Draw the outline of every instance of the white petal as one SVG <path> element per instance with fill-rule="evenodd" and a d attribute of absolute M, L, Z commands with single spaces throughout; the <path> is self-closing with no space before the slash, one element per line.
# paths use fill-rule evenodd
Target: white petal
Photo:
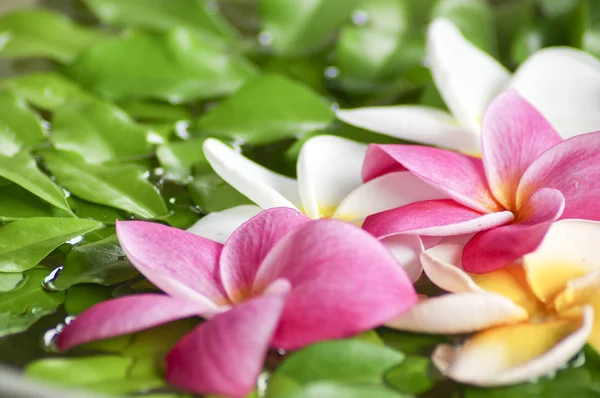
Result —
<path fill-rule="evenodd" d="M 361 185 L 349 194 L 338 207 L 333 218 L 348 220 L 361 220 L 372 214 L 406 205 L 415 202 L 426 200 L 443 199 L 449 197 L 409 172 L 405 171 L 386 174 Z"/>
<path fill-rule="evenodd" d="M 554 328 L 552 336 L 548 325 L 554 321 L 506 326 L 497 330 L 493 329 L 476 335 L 460 348 L 441 344 L 433 354 L 433 362 L 443 374 L 455 380 L 465 383 L 484 386 L 506 385 L 529 381 L 547 374 L 561 367 L 582 349 L 591 333 L 593 322 L 593 309 L 587 306 L 578 320 L 571 321 L 577 324 L 576 329 L 564 336 L 555 329 L 566 328 L 567 324 Z M 543 351 L 539 356 L 536 351 Z"/>
<path fill-rule="evenodd" d="M 420 257 L 423 250 L 423 244 L 421 240 L 418 236 L 410 235 L 397 235 L 382 239 L 381 241 L 401 265 L 408 275 L 412 282 L 414 282 L 418 280 L 422 273 L 422 269 Z"/>
<path fill-rule="evenodd" d="M 285 207 L 298 208 L 300 202 L 297 181 L 276 173 L 250 160 L 218 140 L 210 138 L 203 143 L 203 150 L 208 161 L 216 173 L 224 180 L 263 209 L 275 207 Z"/>
<path fill-rule="evenodd" d="M 447 291 L 454 293 L 483 291 L 462 268 L 462 256 L 464 245 L 446 243 L 442 243 L 423 252 L 421 256 L 422 265 L 425 273 L 432 282 L 437 286 Z"/>
<path fill-rule="evenodd" d="M 468 333 L 485 329 L 493 326 L 509 324 L 527 319 L 528 315 L 527 311 L 514 303 L 509 299 L 495 293 L 483 292 L 466 292 L 468 293 L 447 294 L 422 300 L 409 312 L 385 325 L 400 330 L 440 334 L 447 334 Z"/>
<path fill-rule="evenodd" d="M 309 139 L 302 147 L 300 151 L 297 166 L 297 172 L 300 196 L 305 214 L 314 219 L 332 216 L 340 202 L 353 190 L 362 184 L 361 171 L 367 148 L 367 145 L 336 136 L 321 135 Z"/>
<path fill-rule="evenodd" d="M 468 153 L 480 153 L 480 134 L 459 126 L 456 120 L 447 112 L 433 108 L 422 106 L 401 105 L 403 106 L 394 106 L 369 107 L 337 111 L 337 118 L 348 124 L 397 138 L 436 146 Z"/>
<path fill-rule="evenodd" d="M 565 139 L 575 135 L 600 130 L 600 65 L 600 61 L 585 52 L 570 48 L 551 48 L 539 51 L 534 54 L 519 67 L 514 76 L 510 86 L 516 89 L 542 113 Z"/>
<path fill-rule="evenodd" d="M 484 111 L 488 104 L 509 82 L 510 74 L 499 62 L 470 43 L 450 21 L 443 19 L 438 19 L 431 24 L 428 32 L 427 53 L 431 65 L 431 69 L 436 85 L 448 107 L 463 127 L 479 134 L 481 120 Z"/>
<path fill-rule="evenodd" d="M 232 208 L 217 212 L 209 213 L 198 221 L 188 229 L 188 231 L 205 238 L 213 240 L 220 243 L 224 243 L 235 230 L 242 224 L 263 210 L 260 207 L 252 205 L 240 205 Z"/>

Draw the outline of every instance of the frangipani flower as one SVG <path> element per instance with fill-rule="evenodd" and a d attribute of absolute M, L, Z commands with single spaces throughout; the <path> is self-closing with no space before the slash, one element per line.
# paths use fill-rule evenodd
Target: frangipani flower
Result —
<path fill-rule="evenodd" d="M 467 41 L 457 28 L 446 19 L 434 20 L 429 29 L 427 51 L 433 77 L 439 91 L 453 116 L 444 111 L 429 107 L 409 105 L 361 108 L 352 110 L 341 110 L 337 112 L 338 118 L 347 123 L 373 131 L 404 139 L 460 151 L 464 153 L 477 154 L 481 153 L 480 126 L 483 112 L 494 97 L 505 89 L 515 89 L 541 112 L 563 138 L 600 129 L 600 62 L 585 52 L 570 48 L 551 48 L 538 51 L 522 64 L 513 76 L 496 60 Z"/>
<path fill-rule="evenodd" d="M 442 373 L 461 382 L 479 385 L 499 385 L 523 382 L 542 376 L 559 368 L 580 351 L 587 342 L 600 353 L 600 255 L 597 248 L 600 243 L 600 223 L 580 220 L 564 220 L 553 224 L 538 249 L 524 257 L 523 266 L 514 265 L 485 275 L 470 275 L 463 271 L 460 262 L 461 245 L 443 243 L 423 253 L 422 259 L 426 274 L 435 284 L 451 293 L 423 300 L 408 313 L 387 325 L 400 329 L 423 332 L 452 334 L 477 332 L 459 347 L 448 345 L 438 345 L 433 355 L 433 361 Z"/>
<path fill-rule="evenodd" d="M 482 159 L 436 148 L 410 145 L 371 145 L 365 159 L 363 177 L 368 181 L 395 170 L 407 169 L 423 180 L 448 195 L 451 199 L 423 201 L 375 214 L 365 220 L 363 228 L 380 238 L 401 234 L 444 236 L 476 233 L 464 248 L 462 263 L 467 271 L 477 273 L 489 272 L 510 264 L 537 247 L 551 224 L 560 218 L 575 218 L 600 220 L 600 208 L 596 205 L 600 194 L 600 132 L 576 136 L 564 141 L 541 115 L 515 91 L 508 90 L 494 99 L 485 113 L 482 126 Z"/>
<path fill-rule="evenodd" d="M 368 215 L 417 201 L 447 197 L 407 171 L 391 173 L 363 184 L 361 172 L 367 146 L 350 140 L 335 136 L 322 135 L 308 139 L 300 151 L 297 166 L 297 180 L 276 173 L 250 160 L 216 139 L 207 139 L 204 144 L 204 154 L 217 174 L 241 193 L 257 204 L 257 206 L 239 206 L 219 212 L 212 213 L 199 220 L 189 231 L 216 241 L 223 241 L 242 223 L 263 209 L 282 207 L 297 209 L 312 219 L 331 218 L 360 223 Z M 409 272 L 414 281 L 421 274 L 419 258 L 423 242 L 416 236 L 399 236 L 384 240 L 386 245 Z"/>
<path fill-rule="evenodd" d="M 188 232 L 154 223 L 135 221 L 117 223 L 117 236 L 128 258 L 143 275 L 167 294 L 142 294 L 123 297 L 100 303 L 82 313 L 61 332 L 57 341 L 59 349 L 67 349 L 91 341 L 134 332 L 186 317 L 199 316 L 210 319 L 185 336 L 168 354 L 166 360 L 166 379 L 174 385 L 200 393 L 214 393 L 241 397 L 252 389 L 262 368 L 268 347 L 295 349 L 320 340 L 344 337 L 375 327 L 409 310 L 418 301 L 411 282 L 391 254 L 373 237 L 351 224 L 334 220 L 312 221 L 293 209 L 276 208 L 258 214 L 235 231 L 224 245 Z"/>

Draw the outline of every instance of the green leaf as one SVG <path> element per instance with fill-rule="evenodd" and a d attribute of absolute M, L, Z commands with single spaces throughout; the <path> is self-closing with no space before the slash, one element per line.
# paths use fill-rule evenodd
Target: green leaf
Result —
<path fill-rule="evenodd" d="M 192 171 L 192 167 L 196 166 L 202 170 L 210 170 L 210 167 L 204 155 L 202 147 L 205 138 L 200 137 L 184 141 L 168 143 L 157 148 L 156 153 L 158 159 L 165 172 L 165 178 L 176 181 L 185 182 L 191 175 Z"/>
<path fill-rule="evenodd" d="M 30 157 L 27 153 L 23 152 L 12 157 L 8 157 L 0 155 L 0 176 L 9 180 L 22 187 L 47 202 L 59 208 L 70 212 L 64 193 L 52 180 L 39 170 L 34 159 Z"/>
<path fill-rule="evenodd" d="M 74 82 L 67 78 L 55 72 L 43 72 L 17 76 L 3 82 L 3 84 L 36 107 L 47 110 L 54 110 L 60 107 L 68 105 L 91 101 L 94 97 Z"/>
<path fill-rule="evenodd" d="M 448 343 L 448 339 L 446 337 L 438 335 L 422 334 L 403 332 L 388 328 L 383 327 L 378 329 L 378 334 L 387 346 L 394 348 L 403 352 L 408 355 L 429 355 L 438 344 L 444 343 Z"/>
<path fill-rule="evenodd" d="M 322 128 L 329 124 L 334 118 L 333 112 L 328 104 L 308 88 L 279 75 L 266 75 L 249 82 L 233 95 L 210 110 L 197 121 L 196 128 L 216 137 L 226 137 L 254 144 L 262 144 L 300 135 L 318 128 Z"/>
<path fill-rule="evenodd" d="M 65 306 L 66 312 L 70 315 L 77 315 L 81 313 L 94 305 L 112 298 L 111 291 L 112 293 L 112 288 L 96 285 L 86 284 L 84 285 L 77 285 L 73 286 L 66 291 Z"/>
<path fill-rule="evenodd" d="M 299 1 L 275 0 L 260 0 L 259 4 L 262 16 L 262 36 L 268 46 L 281 55 L 290 56 L 298 56 L 312 51 L 319 48 L 342 23 L 349 18 L 359 0 L 346 0 L 341 7 L 339 2 L 327 0 Z"/>
<path fill-rule="evenodd" d="M 2 199 L 0 202 L 0 221 L 11 221 L 24 218 L 39 217 L 50 217 L 56 215 L 56 209 L 48 203 L 41 200 L 30 192 L 15 184 L 0 187 L 0 196 Z"/>
<path fill-rule="evenodd" d="M 155 218 L 165 215 L 168 211 L 166 205 L 157 190 L 145 179 L 144 170 L 134 164 L 108 165 L 92 165 L 85 162 L 76 155 L 67 152 L 47 151 L 43 155 L 46 164 L 60 184 L 77 196 L 88 201 L 113 207 L 133 213 L 143 218 Z"/>
<path fill-rule="evenodd" d="M 138 26 L 154 29 L 165 30 L 180 26 L 193 29 L 200 29 L 219 36 L 227 38 L 235 38 L 235 32 L 219 14 L 214 5 L 206 1 L 172 0 L 167 1 L 161 0 L 83 0 L 103 22 L 123 27 Z"/>
<path fill-rule="evenodd" d="M 155 98 L 175 103 L 212 98 L 228 94 L 234 91 L 247 79 L 256 74 L 256 69 L 242 58 L 233 54 L 221 43 L 194 31 L 179 28 L 162 35 L 142 34 L 132 34 L 122 38 L 109 39 L 92 47 L 76 61 L 67 72 L 85 86 L 112 99 Z"/>
<path fill-rule="evenodd" d="M 278 395 L 278 398 L 304 398 L 308 397 L 313 398 L 398 398 L 413 398 L 413 396 L 401 394 L 391 390 L 382 385 L 355 385 L 351 386 L 329 382 L 319 382 L 308 385 L 289 394 Z"/>
<path fill-rule="evenodd" d="M 403 361 L 405 355 L 387 347 L 353 339 L 322 342 L 312 345 L 294 353 L 279 366 L 270 379 L 266 397 L 277 397 L 312 383 L 323 381 L 347 384 L 377 384 L 381 383 L 384 372 Z"/>
<path fill-rule="evenodd" d="M 0 55 L 13 58 L 32 57 L 50 58 L 59 62 L 68 63 L 77 57 L 79 53 L 100 40 L 105 36 L 98 31 L 82 27 L 61 14 L 39 9 L 31 9 L 13 12 L 0 17 Z"/>
<path fill-rule="evenodd" d="M 129 375 L 130 370 L 135 366 L 135 361 L 131 358 L 113 355 L 77 358 L 52 358 L 35 361 L 29 364 L 25 371 L 25 375 L 57 386 L 77 388 L 93 391 L 118 394 L 123 394 L 151 389 L 161 386 L 165 383 L 158 375 L 147 372 L 135 375 Z"/>
<path fill-rule="evenodd" d="M 432 18 L 446 18 L 454 22 L 469 41 L 481 49 L 493 55 L 497 54 L 497 47 L 492 9 L 488 1 L 484 0 L 438 0 L 438 2 L 432 11 Z"/>
<path fill-rule="evenodd" d="M 149 132 L 147 129 L 137 124 L 125 113 L 111 103 L 98 101 L 92 101 L 71 106 L 61 107 L 54 112 L 53 123 L 53 132 L 50 138 L 53 144 L 57 149 L 70 151 L 80 154 L 90 163 L 100 163 L 111 161 L 130 160 L 146 156 L 150 151 L 150 145 L 146 138 Z"/>
<path fill-rule="evenodd" d="M 63 290 L 67 289 L 74 285 L 84 283 L 95 283 L 107 286 L 126 281 L 138 275 L 136 269 L 127 261 L 123 252 L 115 235 L 100 241 L 75 247 L 68 253 L 64 267 L 56 279 L 53 281 L 53 285 L 56 289 Z"/>
<path fill-rule="evenodd" d="M 428 373 L 431 364 L 428 357 L 410 356 L 404 362 L 388 371 L 385 376 L 385 381 L 391 386 L 400 392 L 418 395 L 422 394 L 430 390 L 435 386 L 436 382 Z"/>
<path fill-rule="evenodd" d="M 172 122 L 177 122 L 191 119 L 190 113 L 182 106 L 169 104 L 156 101 L 138 100 L 131 100 L 119 104 L 120 107 L 128 114 L 137 119 L 149 121 Z"/>
<path fill-rule="evenodd" d="M 60 245 L 73 238 L 99 228 L 104 225 L 95 221 L 73 218 L 29 218 L 13 222 L 0 228 L 0 272 L 18 272 L 26 270 L 35 266 L 47 255 Z"/>
<path fill-rule="evenodd" d="M 68 202 L 73 212 L 78 218 L 89 219 L 101 222 L 106 225 L 114 225 L 117 220 L 125 219 L 115 209 L 86 201 L 72 196 L 68 198 Z"/>
<path fill-rule="evenodd" d="M 42 283 L 48 274 L 48 270 L 41 268 L 35 268 L 24 273 L 24 278 L 15 289 L 8 292 L 4 292 L 0 293 L 0 337 L 24 331 L 42 317 L 55 311 L 64 300 L 64 294 L 60 292 L 49 292 L 43 289 Z"/>
<path fill-rule="evenodd" d="M 10 91 L 0 91 L 0 154 L 10 156 L 14 155 L 22 149 L 26 149 L 45 140 L 45 134 L 41 122 L 38 116 L 27 106 L 23 100 Z"/>
<path fill-rule="evenodd" d="M 14 289 L 23 278 L 23 273 L 0 273 L 0 292 L 8 292 Z"/>
<path fill-rule="evenodd" d="M 252 202 L 219 177 L 217 174 L 211 171 L 198 176 L 190 183 L 188 187 L 192 198 L 195 204 L 201 208 L 206 213 L 219 211 L 243 204 L 252 204 Z"/>

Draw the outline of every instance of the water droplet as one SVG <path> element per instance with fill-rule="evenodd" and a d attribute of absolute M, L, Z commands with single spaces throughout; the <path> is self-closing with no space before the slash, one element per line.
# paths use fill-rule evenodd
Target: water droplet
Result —
<path fill-rule="evenodd" d="M 287 353 L 288 352 L 284 349 L 283 349 L 280 348 L 276 350 L 277 354 L 281 356 L 285 356 Z"/>
<path fill-rule="evenodd" d="M 273 35 L 272 33 L 267 31 L 264 31 L 259 33 L 257 39 L 260 45 L 264 47 L 269 47 L 272 43 L 273 39 Z"/>
<path fill-rule="evenodd" d="M 52 271 L 50 273 L 44 280 L 42 283 L 42 287 L 47 290 L 50 291 L 59 291 L 59 290 L 54 284 L 54 282 L 62 271 L 63 270 L 63 266 L 59 266 Z"/>
<path fill-rule="evenodd" d="M 241 153 L 242 151 L 242 147 L 245 143 L 246 142 L 242 139 L 238 139 L 240 138 L 236 139 L 232 142 L 231 141 L 231 145 L 236 152 Z"/>
<path fill-rule="evenodd" d="M 69 315 L 71 316 L 67 316 L 64 321 L 65 323 L 65 325 L 69 325 L 76 317 L 77 316 Z"/>
<path fill-rule="evenodd" d="M 174 204 L 175 204 L 177 199 L 174 197 L 172 197 L 168 199 L 169 203 Z"/>
<path fill-rule="evenodd" d="M 324 71 L 324 76 L 328 79 L 334 79 L 340 76 L 340 71 L 338 67 L 334 66 L 328 66 Z"/>
<path fill-rule="evenodd" d="M 142 174 L 142 178 L 144 179 L 148 179 L 149 178 L 151 174 L 149 170 L 147 170 Z"/>
<path fill-rule="evenodd" d="M 57 345 L 56 346 L 58 335 L 59 337 L 60 332 L 57 327 L 49 330 L 45 332 L 42 338 L 42 343 L 45 350 L 49 352 L 59 352 Z"/>
<path fill-rule="evenodd" d="M 339 103 L 335 102 L 334 101 L 331 105 L 331 107 L 332 111 L 337 112 L 340 108 L 340 107 Z"/>
<path fill-rule="evenodd" d="M 75 245 L 79 243 L 83 240 L 83 235 L 81 235 L 76 237 L 75 237 L 65 242 L 66 243 L 71 245 Z"/>
<path fill-rule="evenodd" d="M 264 372 L 261 372 L 257 380 L 256 389 L 257 387 L 257 392 L 259 397 L 264 397 L 266 394 L 268 384 L 268 380 L 271 374 L 267 371 L 262 371 Z"/>
<path fill-rule="evenodd" d="M 190 137 L 189 127 L 190 125 L 189 121 L 183 120 L 181 121 L 176 122 L 175 127 L 175 134 L 179 137 L 185 140 L 189 139 Z"/>
<path fill-rule="evenodd" d="M 354 11 L 351 18 L 353 23 L 358 26 L 364 26 L 369 20 L 369 16 L 367 12 L 359 9 Z"/>
<path fill-rule="evenodd" d="M 65 198 L 69 198 L 72 195 L 71 192 L 63 188 L 62 190 L 65 196 Z"/>
<path fill-rule="evenodd" d="M 158 167 L 153 170 L 153 175 L 159 177 L 163 176 L 165 172 L 165 171 L 162 167 Z"/>

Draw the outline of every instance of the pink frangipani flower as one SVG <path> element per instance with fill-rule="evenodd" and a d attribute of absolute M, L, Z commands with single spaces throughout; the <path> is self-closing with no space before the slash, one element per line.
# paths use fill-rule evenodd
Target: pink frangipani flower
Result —
<path fill-rule="evenodd" d="M 117 236 L 128 258 L 143 275 L 167 294 L 142 294 L 118 298 L 95 305 L 80 315 L 63 330 L 57 341 L 59 349 L 67 349 L 91 341 L 134 332 L 186 317 L 199 316 L 209 319 L 185 336 L 168 354 L 166 360 L 166 378 L 174 385 L 199 393 L 213 393 L 236 397 L 246 395 L 254 386 L 269 347 L 295 349 L 319 340 L 346 337 L 380 325 L 408 311 L 418 300 L 410 279 L 382 243 L 351 223 L 328 219 L 312 221 L 297 211 L 289 208 L 274 208 L 260 213 L 243 224 L 222 244 L 185 231 L 149 222 L 131 221 L 117 223 Z"/>
<path fill-rule="evenodd" d="M 408 145 L 370 145 L 363 168 L 363 178 L 367 181 L 393 171 L 408 170 L 450 197 L 446 199 L 418 202 L 376 214 L 367 218 L 362 227 L 378 238 L 400 234 L 415 234 L 428 236 L 448 236 L 476 233 L 466 245 L 462 255 L 463 266 L 468 272 L 483 273 L 502 268 L 537 248 L 552 223 L 559 219 L 577 218 L 600 221 L 600 207 L 596 204 L 600 194 L 600 132 L 586 134 L 563 140 L 541 114 L 515 91 L 508 90 L 494 99 L 484 115 L 482 126 L 482 159 L 436 148 Z"/>

